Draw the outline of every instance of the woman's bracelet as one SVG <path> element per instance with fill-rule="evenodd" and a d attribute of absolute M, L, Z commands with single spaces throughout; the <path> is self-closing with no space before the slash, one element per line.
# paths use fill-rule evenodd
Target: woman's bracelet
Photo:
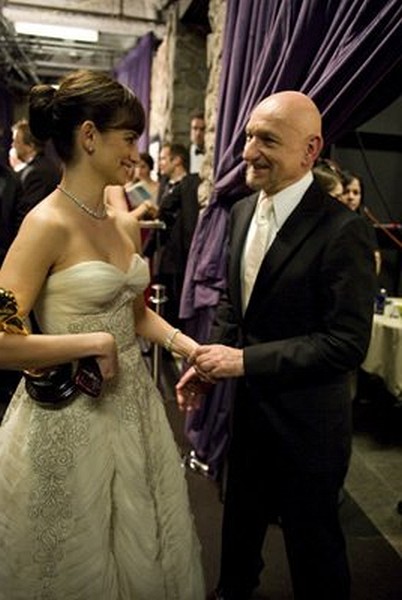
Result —
<path fill-rule="evenodd" d="M 173 342 L 177 334 L 181 333 L 179 328 L 175 328 L 167 335 L 163 345 L 165 349 L 169 352 L 171 352 Z"/>

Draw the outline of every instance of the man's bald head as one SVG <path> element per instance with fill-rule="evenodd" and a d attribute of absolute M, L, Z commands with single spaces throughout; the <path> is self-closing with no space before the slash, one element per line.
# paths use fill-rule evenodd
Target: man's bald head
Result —
<path fill-rule="evenodd" d="M 321 115 L 315 103 L 306 95 L 300 92 L 294 91 L 284 91 L 272 95 L 264 99 L 256 108 L 266 111 L 291 124 L 303 135 L 322 136 L 321 127 Z"/>
<path fill-rule="evenodd" d="M 243 155 L 248 165 L 247 174 L 247 184 L 256 189 L 263 189 L 270 194 L 274 194 L 302 178 L 312 167 L 322 148 L 321 117 L 317 107 L 311 99 L 303 93 L 294 91 L 285 91 L 271 95 L 259 103 L 253 111 L 246 129 L 247 139 Z"/>

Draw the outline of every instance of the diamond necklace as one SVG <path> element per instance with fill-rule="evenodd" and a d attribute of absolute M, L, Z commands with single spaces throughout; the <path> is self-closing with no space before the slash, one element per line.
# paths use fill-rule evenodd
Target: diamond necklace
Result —
<path fill-rule="evenodd" d="M 98 211 L 91 208 L 84 203 L 79 200 L 76 196 L 64 188 L 60 185 L 57 185 L 57 189 L 67 196 L 71 200 L 82 210 L 94 218 L 100 220 L 106 218 L 107 214 L 107 209 L 103 204 L 102 209 Z"/>

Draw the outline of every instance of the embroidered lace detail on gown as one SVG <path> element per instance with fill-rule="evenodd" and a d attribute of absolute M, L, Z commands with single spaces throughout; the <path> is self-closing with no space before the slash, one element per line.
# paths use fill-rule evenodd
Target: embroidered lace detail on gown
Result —
<path fill-rule="evenodd" d="M 36 313 L 42 330 L 49 333 L 109 331 L 115 335 L 119 351 L 119 374 L 114 380 L 105 384 L 100 398 L 94 400 L 82 394 L 62 410 L 43 409 L 32 402 L 21 384 L 11 402 L 0 429 L 0 600 L 201 600 L 205 598 L 199 546 L 189 506 L 184 473 L 160 396 L 144 364 L 134 332 L 133 298 L 145 288 L 149 280 L 147 265 L 138 255 L 134 255 L 129 271 L 125 273 L 112 265 L 99 261 L 82 262 L 50 276 L 38 302 Z"/>

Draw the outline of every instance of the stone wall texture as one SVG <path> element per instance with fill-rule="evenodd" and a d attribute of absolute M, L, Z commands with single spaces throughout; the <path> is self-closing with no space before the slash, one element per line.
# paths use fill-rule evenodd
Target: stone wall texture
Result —
<path fill-rule="evenodd" d="M 215 141 L 215 134 L 222 52 L 223 37 L 226 9 L 226 0 L 209 0 L 209 17 L 211 32 L 206 38 L 198 32 L 196 28 L 183 25 L 178 19 L 176 6 L 171 7 L 168 20 L 167 33 L 156 51 L 152 67 L 150 137 L 158 137 L 160 141 L 173 141 L 189 145 L 190 114 L 195 110 L 204 110 L 206 122 L 206 152 L 204 164 L 200 174 L 203 180 L 199 190 L 200 203 L 203 207 L 209 201 L 213 185 L 213 161 Z"/>

